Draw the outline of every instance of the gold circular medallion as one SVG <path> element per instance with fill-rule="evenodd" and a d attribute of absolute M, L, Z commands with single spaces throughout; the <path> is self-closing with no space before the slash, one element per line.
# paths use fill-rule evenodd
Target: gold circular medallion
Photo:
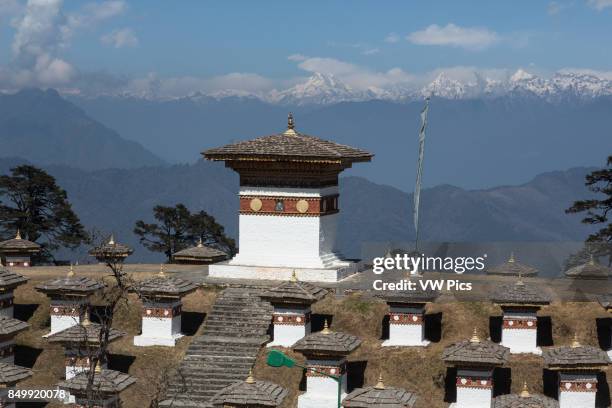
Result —
<path fill-rule="evenodd" d="M 261 200 L 257 198 L 253 198 L 250 202 L 250 209 L 256 212 L 260 211 L 262 207 L 262 202 Z"/>
<path fill-rule="evenodd" d="M 301 199 L 303 200 L 299 200 L 296 204 L 296 208 L 298 212 L 303 213 L 307 212 L 309 208 L 309 204 L 307 200 Z"/>

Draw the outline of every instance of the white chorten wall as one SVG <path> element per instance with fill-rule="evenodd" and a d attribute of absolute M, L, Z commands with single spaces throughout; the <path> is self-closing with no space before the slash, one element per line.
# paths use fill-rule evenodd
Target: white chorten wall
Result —
<path fill-rule="evenodd" d="M 14 316 L 14 298 L 13 291 L 9 291 L 11 292 L 0 293 L 0 316 L 3 316 L 13 318 Z"/>
<path fill-rule="evenodd" d="M 458 369 L 457 376 L 456 387 L 457 385 L 456 402 L 450 406 L 456 408 L 491 408 L 493 393 L 493 384 L 492 371 L 468 370 Z"/>
<path fill-rule="evenodd" d="M 267 344 L 267 347 L 277 346 L 284 347 L 290 347 L 305 336 L 311 333 L 311 311 L 310 307 L 304 308 L 285 308 L 275 307 L 273 314 L 273 341 Z"/>
<path fill-rule="evenodd" d="M 313 188 L 285 188 L 251 187 L 241 186 L 240 191 L 241 201 L 245 201 L 246 210 L 242 210 L 239 219 L 239 253 L 228 263 L 232 265 L 302 268 L 327 268 L 345 264 L 336 253 L 336 234 L 338 213 L 318 215 L 319 208 L 316 209 L 317 213 L 310 213 L 314 206 L 319 206 L 319 198 L 337 196 L 339 187 Z M 265 201 L 264 206 L 271 200 L 277 199 L 283 201 L 284 211 L 270 212 L 268 208 L 252 210 L 258 206 L 249 204 L 257 198 L 259 204 Z M 310 203 L 302 214 L 289 210 L 300 200 Z"/>
<path fill-rule="evenodd" d="M 14 360 L 15 344 L 14 339 L 7 339 L 0 341 L 0 362 L 5 363 L 14 364 Z"/>
<path fill-rule="evenodd" d="M 559 400 L 559 404 L 560 408 L 596 408 L 597 376 L 593 374 L 560 373 Z"/>
<path fill-rule="evenodd" d="M 536 312 L 511 312 L 505 311 L 503 316 L 502 339 L 501 344 L 506 347 L 510 348 L 510 352 L 514 354 L 523 353 L 529 353 L 539 355 L 543 354 L 541 350 L 537 345 L 537 317 Z"/>
<path fill-rule="evenodd" d="M 315 369 L 336 376 L 341 375 L 341 400 L 347 395 L 347 383 L 346 360 L 335 361 L 325 360 L 307 360 L 306 364 L 307 368 L 306 375 L 306 392 L 298 397 L 298 408 L 338 408 L 338 382 L 332 379 L 312 371 L 311 369 Z"/>
<path fill-rule="evenodd" d="M 84 298 L 80 300 L 67 300 L 51 299 L 50 309 L 51 323 L 51 331 L 46 336 L 52 335 L 75 325 L 80 324 L 82 318 L 81 313 L 86 313 L 87 308 L 85 307 L 89 304 L 89 300 Z"/>
<path fill-rule="evenodd" d="M 384 341 L 382 346 L 426 346 L 431 343 L 425 339 L 424 328 L 424 308 L 396 307 L 391 307 L 389 315 L 389 339 Z"/>
<path fill-rule="evenodd" d="M 174 302 L 144 302 L 142 314 L 142 334 L 134 337 L 134 345 L 139 346 L 154 346 L 154 345 L 174 347 L 177 340 L 184 336 L 181 332 L 181 325 L 182 303 L 179 299 Z"/>

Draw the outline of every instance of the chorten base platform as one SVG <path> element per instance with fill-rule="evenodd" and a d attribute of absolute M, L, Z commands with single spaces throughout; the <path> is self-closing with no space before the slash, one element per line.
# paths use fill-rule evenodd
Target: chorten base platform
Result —
<path fill-rule="evenodd" d="M 360 270 L 359 263 L 353 262 L 345 262 L 345 265 L 327 268 L 306 268 L 257 266 L 232 264 L 228 262 L 224 262 L 210 265 L 208 269 L 208 276 L 212 278 L 237 279 L 262 280 L 276 280 L 287 281 L 291 280 L 294 271 L 299 281 L 318 282 L 338 282 L 359 272 Z"/>
<path fill-rule="evenodd" d="M 143 347 L 154 346 L 163 346 L 174 347 L 178 339 L 182 338 L 184 335 L 181 333 L 177 333 L 169 337 L 155 337 L 141 336 L 135 336 L 133 342 L 135 346 Z"/>

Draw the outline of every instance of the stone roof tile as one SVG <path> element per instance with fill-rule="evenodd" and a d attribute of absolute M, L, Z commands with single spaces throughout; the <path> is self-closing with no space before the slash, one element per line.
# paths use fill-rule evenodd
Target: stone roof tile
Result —
<path fill-rule="evenodd" d="M 9 384 L 13 384 L 19 381 L 27 378 L 33 375 L 30 369 L 8 363 L 0 362 L 0 384 L 6 385 Z"/>
<path fill-rule="evenodd" d="M 571 346 L 565 346 L 549 348 L 543 350 L 544 363 L 547 368 L 561 368 L 600 367 L 610 365 L 610 360 L 606 352 L 597 347 L 589 346 L 582 346 L 576 342 Z"/>
<path fill-rule="evenodd" d="M 95 373 L 93 384 L 93 388 L 94 392 L 99 392 L 107 394 L 114 394 L 122 391 L 137 381 L 135 378 L 127 374 L 113 370 L 103 369 L 100 371 Z M 57 385 L 61 388 L 76 394 L 81 394 L 86 391 L 89 377 L 87 372 L 83 372 L 68 380 L 62 381 Z"/>
<path fill-rule="evenodd" d="M 29 324 L 17 319 L 4 316 L 0 316 L 0 335 L 14 335 L 29 328 Z"/>
<path fill-rule="evenodd" d="M 494 398 L 492 407 L 495 408 L 559 408 L 559 404 L 556 400 L 537 394 L 527 396 L 523 396 L 515 394 L 511 394 L 507 395 L 502 395 Z"/>
<path fill-rule="evenodd" d="M 278 286 L 268 290 L 264 291 L 260 297 L 272 303 L 288 303 L 311 304 L 323 298 L 328 292 L 327 290 L 308 282 L 304 282 L 295 280 L 284 282 Z"/>
<path fill-rule="evenodd" d="M 305 355 L 333 355 L 344 356 L 349 354 L 362 344 L 362 340 L 356 336 L 345 333 L 338 332 L 334 332 L 325 327 L 322 331 L 310 334 L 297 342 L 292 346 L 294 350 Z"/>
<path fill-rule="evenodd" d="M 534 305 L 542 305 L 549 304 L 551 300 L 549 295 L 546 294 L 543 290 L 521 280 L 520 280 L 513 284 L 500 285 L 493 293 L 491 296 L 491 301 L 498 304 Z"/>
<path fill-rule="evenodd" d="M 372 386 L 370 387 L 356 389 L 346 396 L 341 405 L 347 408 L 369 408 L 373 407 L 380 408 L 410 408 L 414 407 L 418 398 L 416 394 L 412 393 L 400 388 Z"/>
<path fill-rule="evenodd" d="M 515 276 L 533 276 L 537 275 L 538 271 L 537 269 L 531 266 L 527 265 L 517 262 L 513 254 L 511 254 L 510 258 L 504 263 L 487 269 L 486 273 L 492 275 Z"/>
<path fill-rule="evenodd" d="M 0 288 L 14 288 L 18 286 L 27 282 L 29 278 L 17 273 L 8 270 L 0 265 Z"/>
<path fill-rule="evenodd" d="M 470 340 L 455 343 L 445 348 L 442 355 L 442 360 L 449 364 L 455 365 L 468 364 L 491 366 L 504 365 L 508 361 L 510 354 L 510 349 L 488 340 L 480 340 L 475 336 Z"/>
<path fill-rule="evenodd" d="M 220 390 L 212 399 L 213 406 L 223 407 L 228 406 L 261 407 L 276 407 L 280 405 L 287 395 L 287 390 L 280 386 L 270 382 L 255 380 L 250 377 L 245 381 L 240 381 L 232 384 Z"/>
<path fill-rule="evenodd" d="M 576 279 L 599 279 L 604 280 L 609 279 L 612 275 L 612 270 L 606 266 L 602 265 L 592 259 L 586 263 L 573 267 L 565 271 L 565 276 L 569 278 Z"/>
<path fill-rule="evenodd" d="M 84 323 L 72 326 L 59 332 L 53 334 L 47 337 L 47 340 L 52 343 L 84 343 L 86 342 L 95 344 L 99 343 L 102 328 L 101 324 L 85 322 Z M 124 332 L 111 328 L 109 332 L 109 341 L 112 341 L 126 335 Z"/>

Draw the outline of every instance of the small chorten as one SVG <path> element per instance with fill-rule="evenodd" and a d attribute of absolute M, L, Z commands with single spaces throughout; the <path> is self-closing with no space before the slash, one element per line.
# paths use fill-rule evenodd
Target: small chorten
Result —
<path fill-rule="evenodd" d="M 32 376 L 32 371 L 26 367 L 17 366 L 11 363 L 0 362 L 0 407 L 7 408 L 15 408 L 15 404 L 12 402 L 8 402 L 8 395 L 9 389 L 14 388 L 17 384 L 19 382 Z"/>
<path fill-rule="evenodd" d="M 294 351 L 298 352 L 306 357 L 306 392 L 298 397 L 298 408 L 337 408 L 338 382 L 331 378 L 324 376 L 319 372 L 324 372 L 329 375 L 340 377 L 341 396 L 345 397 L 347 390 L 347 362 L 346 357 L 360 345 L 362 341 L 357 337 L 349 334 L 331 331 L 326 320 L 324 329 L 320 332 L 313 333 L 298 341 L 293 347 Z"/>
<path fill-rule="evenodd" d="M 528 389 L 527 382 L 524 382 L 523 388 L 520 394 L 512 394 L 497 396 L 493 401 L 492 408 L 559 408 L 559 404 L 556 400 L 537 394 L 531 394 Z"/>
<path fill-rule="evenodd" d="M 342 406 L 346 408 L 369 408 L 373 407 L 382 408 L 410 408 L 414 407 L 418 398 L 416 394 L 400 388 L 386 387 L 380 374 L 376 385 L 372 387 L 358 388 L 354 390 L 343 399 Z"/>
<path fill-rule="evenodd" d="M 610 359 L 606 352 L 596 347 L 583 345 L 579 341 L 577 333 L 576 333 L 570 346 L 565 346 L 548 348 L 543 351 L 544 363 L 547 369 L 558 372 L 559 396 L 559 402 L 560 408 L 596 408 L 596 396 L 598 385 L 598 374 L 610 364 Z"/>
<path fill-rule="evenodd" d="M 21 285 L 26 283 L 29 279 L 22 275 L 11 271 L 0 265 L 0 316 L 13 317 L 14 305 L 14 289 Z"/>
<path fill-rule="evenodd" d="M 456 368 L 457 372 L 456 381 L 456 402 L 450 406 L 456 408 L 490 408 L 493 395 L 493 368 L 505 365 L 508 361 L 510 353 L 508 348 L 480 338 L 475 328 L 471 339 L 450 345 L 443 351 L 442 360 L 448 365 Z"/>
<path fill-rule="evenodd" d="M 109 240 L 105 243 L 94 248 L 89 251 L 89 255 L 95 257 L 99 262 L 104 263 L 111 262 L 109 263 L 119 262 L 123 262 L 127 257 L 133 253 L 133 249 L 126 245 L 115 241 L 114 234 L 111 234 Z"/>
<path fill-rule="evenodd" d="M 41 252 L 41 246 L 34 242 L 22 238 L 20 231 L 18 228 L 15 238 L 0 242 L 0 251 L 1 263 L 6 266 L 15 267 L 30 267 L 32 264 L 31 257 Z"/>
<path fill-rule="evenodd" d="M 504 263 L 487 269 L 486 273 L 490 275 L 511 276 L 521 276 L 526 277 L 537 276 L 538 270 L 531 266 L 520 263 L 517 261 L 514 252 L 511 252 L 509 259 Z"/>
<path fill-rule="evenodd" d="M 90 367 L 90 357 L 96 353 L 99 348 L 103 328 L 101 324 L 91 322 L 87 314 L 85 314 L 80 324 L 74 325 L 68 328 L 48 336 L 47 339 L 50 343 L 60 344 L 64 349 L 65 357 L 65 378 L 69 379 L 82 372 L 88 371 Z M 108 341 L 112 342 L 126 335 L 125 333 L 110 327 Z"/>
<path fill-rule="evenodd" d="M 103 408 L 118 408 L 122 406 L 119 394 L 124 390 L 136 382 L 135 378 L 127 374 L 120 372 L 103 368 L 96 366 L 92 389 L 96 407 Z M 71 403 L 76 403 L 76 407 L 83 407 L 90 406 L 88 400 L 87 392 L 89 377 L 88 373 L 82 372 L 71 378 L 59 383 L 58 387 L 69 392 L 74 399 Z"/>
<path fill-rule="evenodd" d="M 270 382 L 255 380 L 251 369 L 247 378 L 243 381 L 239 381 L 228 386 L 220 390 L 212 399 L 212 406 L 215 408 L 275 408 L 281 405 L 288 393 L 284 388 L 276 384 Z"/>
<path fill-rule="evenodd" d="M 415 285 L 413 290 L 376 292 L 375 296 L 384 299 L 389 307 L 389 338 L 382 343 L 382 347 L 389 346 L 410 346 L 423 347 L 429 345 L 430 341 L 425 338 L 425 317 L 427 305 L 434 302 L 439 295 L 439 291 L 429 290 L 423 290 L 419 280 L 408 278 Z"/>
<path fill-rule="evenodd" d="M 14 337 L 19 333 L 28 329 L 30 325 L 28 323 L 12 318 L 13 317 L 0 316 L 0 362 L 5 363 L 14 364 L 15 342 Z"/>
<path fill-rule="evenodd" d="M 566 277 L 572 279 L 597 280 L 606 280 L 612 277 L 612 270 L 605 266 L 598 263 L 595 258 L 593 254 L 590 254 L 590 258 L 587 262 L 573 267 L 564 272 Z"/>
<path fill-rule="evenodd" d="M 228 258 L 228 254 L 225 252 L 213 247 L 204 245 L 201 237 L 196 246 L 190 247 L 176 252 L 171 256 L 174 263 L 182 264 L 203 265 L 207 265 L 223 261 Z"/>
<path fill-rule="evenodd" d="M 270 347 L 275 346 L 290 347 L 298 341 L 311 333 L 311 306 L 315 303 L 323 298 L 329 291 L 307 282 L 303 282 L 299 281 L 294 270 L 290 280 L 264 292 L 260 297 L 273 305 L 274 309 L 272 318 L 273 328 L 273 340 L 266 346 Z"/>
<path fill-rule="evenodd" d="M 501 308 L 503 313 L 502 332 L 502 339 L 501 344 L 510 348 L 511 353 L 527 353 L 541 355 L 542 351 L 537 345 L 537 335 L 538 319 L 537 314 L 541 307 L 550 304 L 550 298 L 543 289 L 536 287 L 530 283 L 523 282 L 521 273 L 516 283 L 503 285 L 499 286 L 493 293 L 490 298 L 492 302 L 496 304 Z"/>
<path fill-rule="evenodd" d="M 85 277 L 76 275 L 73 264 L 71 265 L 69 271 L 65 277 L 51 279 L 40 284 L 35 287 L 36 290 L 47 295 L 50 299 L 51 330 L 48 336 L 80 323 L 89 306 L 91 296 L 98 291 L 104 288 L 106 284 L 100 281 Z"/>
<path fill-rule="evenodd" d="M 143 347 L 156 345 L 174 347 L 177 340 L 184 336 L 181 332 L 182 312 L 182 298 L 188 294 L 194 292 L 198 287 L 194 282 L 167 275 L 164 270 L 164 264 L 161 264 L 158 275 L 135 284 L 133 291 L 137 293 L 143 302 L 142 317 L 142 331 L 140 335 L 134 337 L 134 345 Z"/>

